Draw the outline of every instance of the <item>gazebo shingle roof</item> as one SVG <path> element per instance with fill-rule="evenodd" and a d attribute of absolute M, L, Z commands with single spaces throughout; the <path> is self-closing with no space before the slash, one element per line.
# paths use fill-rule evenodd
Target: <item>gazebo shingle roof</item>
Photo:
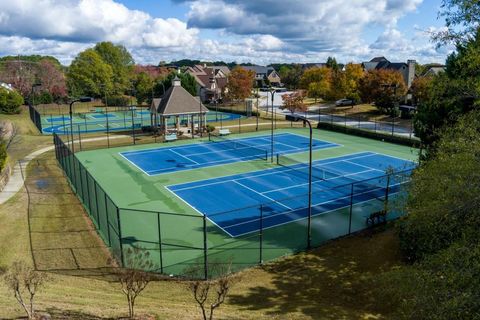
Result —
<path fill-rule="evenodd" d="M 193 96 L 181 86 L 180 80 L 176 77 L 173 81 L 172 85 L 165 93 L 161 99 L 154 99 L 153 104 L 159 114 L 166 116 L 175 115 L 194 114 L 205 113 L 209 111 L 200 101 L 198 97 Z"/>

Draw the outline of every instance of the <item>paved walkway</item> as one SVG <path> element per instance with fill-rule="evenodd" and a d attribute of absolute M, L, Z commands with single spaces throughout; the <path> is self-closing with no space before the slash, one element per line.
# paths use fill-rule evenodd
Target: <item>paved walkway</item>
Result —
<path fill-rule="evenodd" d="M 49 146 L 33 152 L 17 162 L 12 171 L 12 173 L 7 184 L 2 192 L 0 192 L 0 205 L 4 203 L 14 196 L 18 191 L 20 191 L 24 184 L 22 170 L 27 166 L 30 161 L 34 159 L 38 156 L 46 152 L 53 150 L 55 146 Z M 105 140 L 105 137 L 97 137 L 99 138 L 94 138 L 82 140 L 82 142 L 89 142 L 94 141 Z M 127 137 L 123 135 L 119 136 L 110 137 L 110 139 L 115 139 Z"/>

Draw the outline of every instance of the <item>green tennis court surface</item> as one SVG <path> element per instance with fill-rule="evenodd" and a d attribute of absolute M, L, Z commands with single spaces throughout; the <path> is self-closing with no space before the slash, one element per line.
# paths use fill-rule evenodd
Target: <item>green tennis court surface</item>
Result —
<path fill-rule="evenodd" d="M 283 220 L 265 220 L 271 212 L 252 211 L 252 205 L 241 209 L 242 203 L 234 194 L 243 187 L 232 187 L 213 191 L 220 200 L 212 202 L 209 196 L 211 189 L 197 188 L 179 196 L 174 194 L 179 185 L 188 186 L 203 186 L 209 181 L 229 182 L 247 176 L 258 182 L 258 173 L 276 171 L 273 179 L 263 179 L 260 184 L 247 185 L 255 200 L 253 207 L 260 208 L 263 201 L 257 194 L 285 188 L 285 183 L 293 186 L 295 201 L 281 201 L 286 191 L 282 190 L 270 195 L 276 208 L 284 206 L 299 208 L 306 197 L 304 193 L 305 176 L 302 172 L 286 174 L 277 163 L 259 159 L 231 162 L 217 165 L 163 173 L 159 175 L 147 175 L 121 155 L 130 152 L 159 152 L 178 147 L 196 146 L 202 148 L 211 142 L 205 139 L 186 140 L 168 144 L 156 144 L 86 151 L 75 154 L 79 161 L 82 193 L 89 195 L 90 214 L 104 239 L 118 233 L 124 250 L 130 246 L 137 246 L 149 251 L 152 258 L 161 265 L 163 273 L 182 274 L 190 265 L 201 263 L 207 253 L 209 261 L 231 262 L 235 270 L 240 269 L 305 249 L 307 242 L 307 221 L 303 211 L 282 212 Z M 408 180 L 408 175 L 397 174 L 389 180 L 381 171 L 391 166 L 398 170 L 411 168 L 412 161 L 417 161 L 418 151 L 407 147 L 331 132 L 314 130 L 314 139 L 331 143 L 339 146 L 315 150 L 313 156 L 315 163 L 322 166 L 332 161 L 336 164 L 334 180 L 326 177 L 325 182 L 317 183 L 321 195 L 314 199 L 325 207 L 325 201 L 341 199 L 341 205 L 329 207 L 312 218 L 311 245 L 317 246 L 324 242 L 365 228 L 365 214 L 384 209 L 386 189 L 390 192 L 390 204 L 402 194 L 402 188 Z M 231 219 L 248 217 L 245 227 L 227 232 L 222 217 L 212 218 L 219 213 Z M 276 130 L 275 135 L 296 135 L 308 138 L 308 130 L 302 129 Z M 308 159 L 308 153 L 305 149 L 287 155 L 302 166 Z M 341 160 L 361 153 L 370 158 L 368 163 L 355 159 L 355 165 Z M 268 131 L 232 136 L 243 139 L 268 134 Z M 117 218 L 120 223 L 109 228 L 102 227 Z M 250 219 L 252 214 L 259 216 L 266 224 L 260 226 L 258 218 Z M 209 204 L 195 209 L 197 200 Z M 365 190 L 366 179 L 372 179 L 368 185 L 376 188 Z M 401 214 L 393 210 L 388 218 L 393 218 Z M 215 161 L 216 156 L 214 152 L 208 157 L 209 161 Z M 229 199 L 231 207 L 221 204 Z M 203 214 L 213 215 L 205 221 Z M 333 183 L 335 181 L 343 181 L 342 185 Z M 377 167 L 368 169 L 363 168 L 372 165 Z"/>

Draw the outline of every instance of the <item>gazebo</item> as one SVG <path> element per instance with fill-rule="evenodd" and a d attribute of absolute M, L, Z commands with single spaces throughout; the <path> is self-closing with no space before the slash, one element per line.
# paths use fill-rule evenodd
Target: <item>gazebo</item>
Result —
<path fill-rule="evenodd" d="M 180 117 L 187 117 L 186 123 L 181 123 L 191 128 L 192 137 L 195 133 L 194 117 L 197 117 L 198 131 L 201 132 L 204 130 L 206 123 L 206 113 L 210 111 L 202 104 L 199 98 L 193 96 L 181 86 L 181 81 L 177 76 L 172 80 L 172 85 L 165 93 L 161 99 L 157 98 L 153 100 L 150 109 L 152 119 L 152 126 L 155 128 L 159 128 L 161 133 L 166 134 L 170 131 L 180 131 Z M 168 121 L 170 118 L 174 118 L 174 125 L 170 130 L 168 126 Z"/>

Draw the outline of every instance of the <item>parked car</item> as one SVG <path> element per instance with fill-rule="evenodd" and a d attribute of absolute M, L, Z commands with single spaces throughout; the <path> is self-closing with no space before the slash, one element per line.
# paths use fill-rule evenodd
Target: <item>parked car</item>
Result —
<path fill-rule="evenodd" d="M 355 101 L 351 99 L 339 99 L 341 100 L 337 100 L 335 103 L 336 106 L 353 106 L 355 105 Z"/>

